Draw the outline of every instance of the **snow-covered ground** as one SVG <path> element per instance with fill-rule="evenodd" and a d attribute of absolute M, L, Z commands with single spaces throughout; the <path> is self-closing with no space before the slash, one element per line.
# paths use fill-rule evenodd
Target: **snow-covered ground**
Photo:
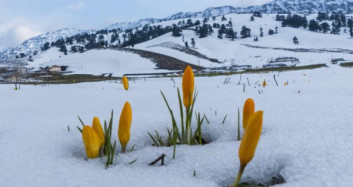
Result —
<path fill-rule="evenodd" d="M 167 134 L 166 129 L 171 127 L 170 117 L 159 90 L 164 92 L 172 108 L 177 112 L 178 108 L 176 86 L 181 87 L 181 78 L 175 78 L 175 84 L 168 78 L 130 80 L 130 91 L 125 91 L 120 83 L 112 82 L 84 83 L 79 84 L 42 86 L 22 85 L 20 90 L 14 92 L 13 85 L 0 85 L 1 108 L 0 113 L 0 176 L 1 186 L 187 186 L 228 186 L 234 181 L 239 167 L 238 152 L 239 143 L 236 139 L 237 107 L 241 108 L 246 98 L 251 97 L 255 100 L 256 110 L 264 110 L 263 132 L 254 158 L 245 171 L 242 181 L 267 183 L 273 177 L 280 175 L 287 181 L 280 186 L 348 186 L 352 185 L 353 139 L 352 109 L 353 85 L 352 69 L 347 69 L 335 66 L 313 70 L 261 74 L 243 74 L 239 86 L 240 75 L 232 75 L 229 84 L 224 84 L 225 76 L 196 78 L 196 86 L 199 91 L 199 97 L 195 106 L 196 111 L 206 114 L 211 123 L 203 126 L 204 138 L 212 143 L 202 146 L 177 146 L 176 159 L 172 159 L 172 147 L 153 147 L 152 142 L 147 133 L 157 130 L 163 135 Z M 77 118 L 78 114 L 87 123 L 91 123 L 92 117 L 97 116 L 103 119 L 108 119 L 113 108 L 114 112 L 113 139 L 117 140 L 117 125 L 123 105 L 127 100 L 132 104 L 133 116 L 129 148 L 136 144 L 135 150 L 121 155 L 119 144 L 114 165 L 106 170 L 102 159 L 87 160 L 80 133 L 75 126 L 80 124 Z M 163 153 L 167 154 L 165 165 L 147 166 L 151 162 Z M 268 86 L 264 88 L 257 86 L 255 82 L 261 83 L 266 78 Z M 274 74 L 279 84 L 278 88 L 273 79 Z M 227 115 L 224 125 L 222 122 L 225 115 Z M 288 86 L 284 86 L 285 81 L 289 82 Z M 136 159 L 134 164 L 127 164 Z M 251 82 L 249 87 L 246 78 Z M 243 83 L 246 87 L 243 93 Z"/>
<path fill-rule="evenodd" d="M 74 74 L 87 74 L 100 75 L 106 73 L 111 73 L 115 76 L 122 76 L 123 74 L 136 73 L 149 73 L 164 72 L 168 72 L 168 70 L 157 69 L 156 65 L 151 61 L 136 54 L 124 52 L 116 50 L 109 50 L 111 49 L 103 50 L 90 50 L 83 53 L 76 53 L 68 55 L 64 55 L 56 48 L 52 48 L 45 53 L 41 55 L 34 60 L 34 62 L 29 64 L 29 66 L 38 69 L 42 67 L 57 65 L 62 66 L 68 66 L 67 71 L 70 71 Z"/>

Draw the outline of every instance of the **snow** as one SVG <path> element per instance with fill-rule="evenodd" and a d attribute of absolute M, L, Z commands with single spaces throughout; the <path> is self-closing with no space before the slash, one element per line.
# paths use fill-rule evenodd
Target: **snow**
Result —
<path fill-rule="evenodd" d="M 191 38 L 195 39 L 196 44 L 195 48 L 191 48 L 210 58 L 215 58 L 225 63 L 219 64 L 215 63 L 172 49 L 155 45 L 170 42 L 180 45 L 185 46 L 182 37 L 173 37 L 170 32 L 162 36 L 140 44 L 136 45 L 136 48 L 144 50 L 156 52 L 171 56 L 196 65 L 200 65 L 206 67 L 232 66 L 232 62 L 238 65 L 251 65 L 254 67 L 261 67 L 272 59 L 285 56 L 298 58 L 301 62 L 298 66 L 323 63 L 329 63 L 332 58 L 343 58 L 347 60 L 353 60 L 352 55 L 348 53 L 344 53 L 324 52 L 320 53 L 314 52 L 297 52 L 285 50 L 264 49 L 247 47 L 246 45 L 268 48 L 283 48 L 293 50 L 300 48 L 306 49 L 327 50 L 335 50 L 340 49 L 353 50 L 348 33 L 344 33 L 342 28 L 341 35 L 336 35 L 313 32 L 299 28 L 281 27 L 281 22 L 275 21 L 275 14 L 264 14 L 262 18 L 255 17 L 255 21 L 250 22 L 251 14 L 230 14 L 225 16 L 228 20 L 221 23 L 221 17 L 217 17 L 215 22 L 210 19 L 206 24 L 214 25 L 212 23 L 227 24 L 230 19 L 233 24 L 233 28 L 237 33 L 238 38 L 233 41 L 224 37 L 222 40 L 217 38 L 218 30 L 214 28 L 214 32 L 212 36 L 201 39 L 196 35 L 194 31 L 188 30 L 183 30 L 184 39 L 191 45 Z M 254 42 L 252 37 L 244 39 L 240 39 L 240 33 L 243 26 L 250 28 L 252 36 L 258 36 L 259 42 Z M 278 34 L 272 35 L 268 35 L 269 29 L 275 30 L 278 26 Z M 299 45 L 292 44 L 294 35 L 299 39 Z M 264 37 L 259 37 L 261 26 L 263 29 Z M 307 20 L 314 19 L 317 15 L 309 15 Z M 163 22 L 164 26 L 172 24 L 172 21 Z M 197 21 L 194 17 L 193 22 Z M 176 20 L 175 23 L 182 20 Z"/>
<path fill-rule="evenodd" d="M 242 181 L 267 183 L 273 177 L 280 175 L 287 181 L 280 186 L 350 186 L 352 182 L 353 168 L 351 167 L 353 150 L 352 99 L 353 94 L 352 89 L 353 84 L 352 69 L 334 66 L 322 69 L 260 74 L 242 74 L 241 84 L 237 85 L 240 75 L 232 75 L 229 84 L 223 84 L 226 76 L 208 77 L 196 77 L 196 86 L 199 91 L 199 97 L 195 106 L 196 111 L 206 114 L 211 123 L 203 125 L 204 138 L 212 143 L 202 146 L 191 146 L 181 145 L 177 146 L 176 159 L 172 159 L 173 147 L 153 147 L 152 142 L 147 133 L 157 131 L 166 136 L 166 129 L 171 127 L 169 114 L 160 93 L 161 89 L 178 116 L 178 107 L 176 87 L 181 87 L 181 78 L 175 78 L 175 84 L 168 78 L 153 78 L 130 80 L 130 90 L 126 92 L 120 82 L 106 82 L 57 85 L 21 85 L 21 90 L 13 91 L 13 85 L 0 85 L 0 98 L 3 98 L 0 114 L 0 146 L 2 150 L 0 160 L 0 180 L 3 186 L 111 186 L 115 185 L 124 186 L 228 186 L 234 181 L 239 167 L 238 152 L 239 143 L 236 139 L 237 108 L 242 106 L 247 97 L 255 98 L 256 110 L 264 110 L 263 132 L 254 158 L 245 171 Z M 121 110 L 126 100 L 131 103 L 133 114 L 131 130 L 131 139 L 128 145 L 128 151 L 134 144 L 136 150 L 120 155 L 120 144 L 117 150 L 114 165 L 106 170 L 102 159 L 87 160 L 80 134 L 75 126 L 79 124 L 78 115 L 89 124 L 95 115 L 108 121 L 112 108 L 114 111 L 113 139 L 117 140 L 117 126 Z M 150 162 L 159 157 L 162 153 L 166 154 L 165 166 L 147 166 Z M 264 88 L 256 86 L 255 82 L 260 82 L 267 79 L 268 86 Z M 274 73 L 279 84 L 278 88 L 273 79 Z M 224 115 L 228 115 L 226 121 L 222 124 Z M 249 88 L 246 78 L 248 77 L 251 85 Z M 136 159 L 135 164 L 127 164 Z M 289 82 L 288 86 L 284 86 L 285 81 Z M 246 87 L 243 93 L 243 82 Z M 68 133 L 67 126 L 72 130 Z M 264 90 L 261 95 L 258 90 Z M 195 170 L 196 176 L 192 177 Z M 101 58 L 109 58 L 102 55 Z"/>
<path fill-rule="evenodd" d="M 109 49 L 105 50 L 90 50 L 83 53 L 76 53 L 68 55 L 64 55 L 59 52 L 57 48 L 52 48 L 38 58 L 33 61 L 35 62 L 30 64 L 30 67 L 34 67 L 36 68 L 56 65 L 63 66 L 70 66 L 67 70 L 72 72 L 74 74 L 85 74 L 100 75 L 106 73 L 111 73 L 115 76 L 122 76 L 123 74 L 140 73 L 149 73 L 164 72 L 168 72 L 168 70 L 157 69 L 156 65 L 151 61 L 147 59 L 143 58 L 136 54 L 114 50 Z"/>

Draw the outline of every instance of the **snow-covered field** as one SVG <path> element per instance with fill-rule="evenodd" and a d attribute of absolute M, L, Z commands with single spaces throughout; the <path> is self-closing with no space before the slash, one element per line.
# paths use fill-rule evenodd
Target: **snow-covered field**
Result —
<path fill-rule="evenodd" d="M 312 70 L 262 74 L 243 74 L 241 84 L 237 85 L 240 75 L 232 75 L 229 84 L 223 84 L 225 76 L 196 78 L 196 86 L 199 91 L 199 97 L 195 106 L 196 111 L 206 114 L 211 123 L 203 125 L 204 138 L 212 143 L 202 146 L 177 145 L 176 160 L 172 159 L 173 148 L 169 147 L 153 147 L 152 142 L 147 133 L 157 130 L 163 135 L 167 135 L 166 129 L 171 127 L 170 117 L 159 90 L 164 92 L 173 109 L 178 112 L 176 86 L 181 87 L 181 78 L 175 78 L 175 84 L 168 78 L 130 80 L 130 91 L 125 91 L 120 83 L 114 82 L 83 83 L 79 84 L 42 86 L 22 85 L 21 90 L 13 91 L 13 85 L 0 85 L 1 108 L 0 113 L 0 176 L 1 186 L 158 186 L 228 186 L 234 181 L 239 167 L 238 152 L 239 143 L 236 139 L 237 107 L 241 108 L 246 98 L 254 98 L 257 110 L 264 110 L 263 132 L 254 158 L 245 171 L 242 182 L 269 182 L 272 177 L 282 176 L 287 181 L 280 186 L 348 186 L 352 185 L 353 139 L 352 109 L 353 85 L 352 69 L 347 69 L 336 66 Z M 131 103 L 133 114 L 131 130 L 131 139 L 128 145 L 128 149 L 135 145 L 135 150 L 121 155 L 119 144 L 114 164 L 106 170 L 102 159 L 87 160 L 80 133 L 75 127 L 80 124 L 77 118 L 78 114 L 87 124 L 96 116 L 108 120 L 112 109 L 114 110 L 113 134 L 116 139 L 118 121 L 123 105 L 127 100 Z M 165 166 L 147 166 L 151 162 L 162 154 L 166 154 Z M 257 87 L 255 82 L 261 83 L 266 78 L 268 86 L 264 88 Z M 279 85 L 277 88 L 272 75 L 276 75 Z M 226 122 L 221 123 L 226 114 Z M 249 88 L 246 78 L 251 82 Z M 289 82 L 288 86 L 284 86 L 285 81 Z M 135 164 L 128 163 L 136 159 Z M 243 82 L 246 87 L 243 93 Z"/>
<path fill-rule="evenodd" d="M 109 50 L 97 50 L 99 49 L 90 50 L 84 53 L 76 53 L 68 55 L 64 55 L 56 48 L 52 48 L 45 53 L 41 55 L 36 59 L 28 66 L 38 69 L 42 67 L 57 65 L 62 66 L 66 66 L 70 67 L 66 70 L 76 74 L 88 74 L 99 75 L 107 73 L 110 74 L 110 72 L 114 76 L 122 76 L 123 74 L 136 73 L 149 73 L 164 72 L 168 72 L 168 70 L 157 69 L 156 65 L 151 61 L 147 59 L 143 58 L 136 54 L 124 52 L 121 51 L 108 49 Z"/>

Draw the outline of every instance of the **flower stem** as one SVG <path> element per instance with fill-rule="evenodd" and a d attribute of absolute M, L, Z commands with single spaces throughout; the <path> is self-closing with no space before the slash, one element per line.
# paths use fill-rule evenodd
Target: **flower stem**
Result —
<path fill-rule="evenodd" d="M 242 176 L 243 172 L 244 172 L 245 168 L 246 165 L 243 166 L 242 164 L 239 169 L 238 175 L 235 181 L 232 186 L 233 187 L 238 187 L 238 185 Z"/>
<path fill-rule="evenodd" d="M 126 145 L 122 145 L 121 149 L 121 153 L 125 153 L 126 149 Z"/>

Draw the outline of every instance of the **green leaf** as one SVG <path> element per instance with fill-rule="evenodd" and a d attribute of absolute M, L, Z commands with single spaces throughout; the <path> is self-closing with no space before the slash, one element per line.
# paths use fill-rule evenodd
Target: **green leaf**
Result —
<path fill-rule="evenodd" d="M 134 151 L 135 145 L 137 144 L 134 144 L 130 150 L 130 152 Z"/>
<path fill-rule="evenodd" d="M 226 114 L 222 122 L 223 125 L 227 117 L 227 114 Z"/>
<path fill-rule="evenodd" d="M 79 121 L 81 122 L 82 126 L 85 126 L 84 122 L 83 122 L 79 116 L 78 117 Z"/>
<path fill-rule="evenodd" d="M 129 163 L 130 165 L 136 162 L 138 160 L 136 159 L 130 162 Z"/>
<path fill-rule="evenodd" d="M 77 128 L 82 134 L 82 129 L 81 128 L 77 126 Z"/>

